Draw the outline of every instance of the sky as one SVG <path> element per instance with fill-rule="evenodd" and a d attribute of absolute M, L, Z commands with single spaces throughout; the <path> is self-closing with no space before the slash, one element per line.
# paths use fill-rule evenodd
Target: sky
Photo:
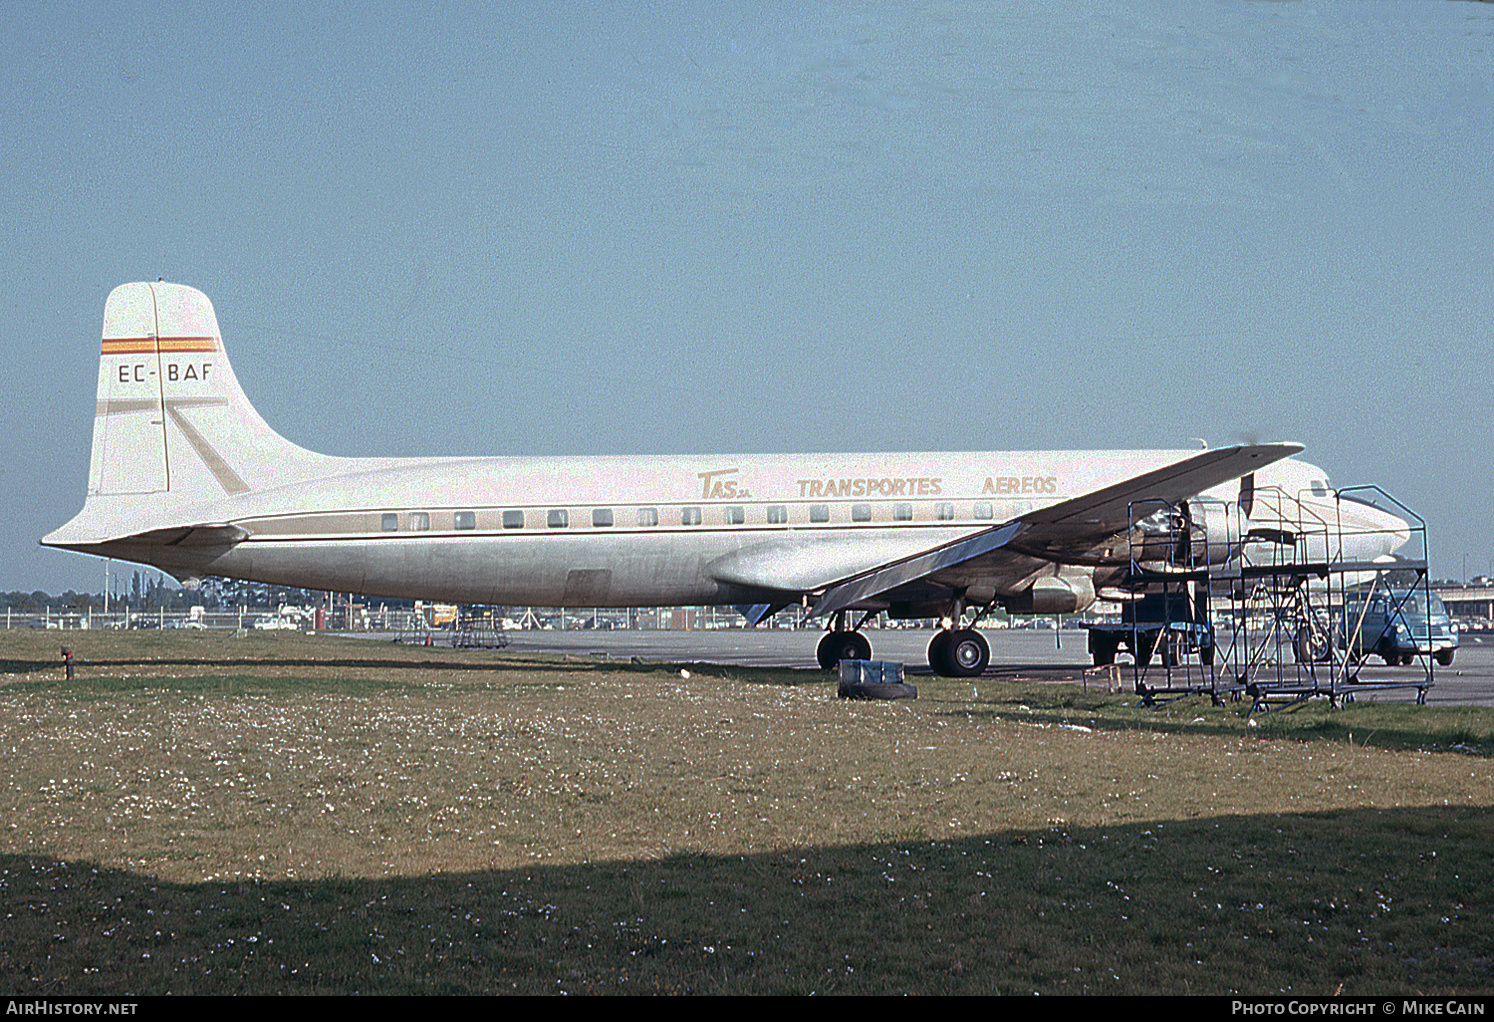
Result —
<path fill-rule="evenodd" d="M 1338 486 L 1377 484 L 1426 520 L 1434 577 L 1494 574 L 1490 509 L 1494 411 L 1494 4 L 1442 0 L 1405 3 L 752 3 L 286 4 L 18 3 L 0 37 L 0 222 L 4 222 L 0 475 L 9 516 L 0 536 L 0 590 L 99 590 L 101 562 L 36 544 L 83 505 L 103 304 L 114 285 L 163 277 L 209 294 L 237 375 L 266 421 L 296 443 L 337 455 L 524 455 L 1159 448 L 1295 439 Z"/>

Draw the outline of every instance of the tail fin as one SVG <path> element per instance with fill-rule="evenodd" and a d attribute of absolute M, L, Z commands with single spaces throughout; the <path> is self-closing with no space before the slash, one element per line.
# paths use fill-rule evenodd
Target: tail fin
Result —
<path fill-rule="evenodd" d="M 303 449 L 277 435 L 256 412 L 241 389 L 224 350 L 212 304 L 203 293 L 183 285 L 159 282 L 123 284 L 110 294 L 105 309 L 87 501 L 78 518 L 42 541 L 53 546 L 118 537 L 125 509 L 134 523 L 149 519 L 153 510 L 180 509 L 311 477 L 335 460 Z"/>

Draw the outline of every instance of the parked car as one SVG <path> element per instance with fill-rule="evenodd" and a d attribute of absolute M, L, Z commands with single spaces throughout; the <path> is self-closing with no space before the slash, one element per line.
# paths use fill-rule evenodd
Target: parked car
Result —
<path fill-rule="evenodd" d="M 1357 662 L 1372 654 L 1380 657 L 1388 664 L 1410 664 L 1416 655 L 1430 655 L 1442 666 L 1452 665 L 1459 642 L 1459 630 L 1439 597 L 1422 589 L 1378 589 L 1370 593 L 1348 593 L 1336 621 L 1335 636 L 1339 648 L 1347 650 L 1349 658 Z"/>

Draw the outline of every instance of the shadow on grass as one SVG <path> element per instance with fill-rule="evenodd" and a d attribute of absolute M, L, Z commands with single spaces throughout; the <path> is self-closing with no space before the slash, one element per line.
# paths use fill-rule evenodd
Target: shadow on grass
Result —
<path fill-rule="evenodd" d="M 367 697 L 394 691 L 408 691 L 411 685 L 403 681 L 379 678 L 308 676 L 210 675 L 172 676 L 80 677 L 71 681 L 46 679 L 10 683 L 4 687 L 5 693 L 59 695 L 84 700 L 131 693 L 169 692 L 175 694 L 228 697 L 245 695 L 258 696 L 289 696 L 326 693 L 354 697 Z"/>
<path fill-rule="evenodd" d="M 255 668 L 303 668 L 393 670 L 435 670 L 459 672 L 534 669 L 537 660 L 514 661 L 439 659 L 387 659 L 367 657 L 291 657 L 266 655 L 242 657 L 158 657 L 94 658 L 77 661 L 78 672 L 98 674 L 124 668 L 163 667 L 246 669 Z M 61 659 L 44 661 L 0 660 L 0 673 L 29 673 L 40 670 L 59 670 Z"/>
<path fill-rule="evenodd" d="M 1351 811 L 997 833 L 947 841 L 900 841 L 722 857 L 683 853 L 658 860 L 512 869 L 406 878 L 168 883 L 140 873 L 26 855 L 0 855 L 0 986 L 10 994 L 635 992 L 642 993 L 1228 993 L 1355 994 L 1484 992 L 1494 989 L 1494 809 L 1478 807 Z"/>
<path fill-rule="evenodd" d="M 7 674 L 28 674 L 45 671 L 62 669 L 63 663 L 60 657 L 44 660 L 16 659 L 0 659 L 0 675 Z"/>
<path fill-rule="evenodd" d="M 1025 686 L 1000 689 L 973 708 L 950 712 L 974 720 L 1013 719 L 1056 726 L 1079 725 L 1098 730 L 1135 731 L 1204 736 L 1223 736 L 1333 742 L 1400 750 L 1453 751 L 1485 757 L 1494 756 L 1494 709 L 1479 707 L 1429 707 L 1398 703 L 1355 703 L 1335 709 L 1325 700 L 1305 701 L 1264 714 L 1251 715 L 1249 700 L 1215 706 L 1205 694 L 1157 707 L 1143 707 L 1135 694 L 1106 695 L 1102 692 L 1083 692 L 1071 686 Z"/>
<path fill-rule="evenodd" d="M 301 670 L 390 672 L 394 678 L 378 687 L 391 688 L 406 684 L 397 680 L 402 673 L 445 673 L 460 679 L 543 672 L 559 681 L 562 674 L 595 673 L 634 675 L 676 674 L 685 669 L 693 677 L 750 683 L 794 686 L 828 681 L 832 677 L 824 671 L 789 668 L 759 668 L 690 663 L 683 664 L 550 654 L 504 654 L 499 656 L 438 658 L 413 654 L 410 658 L 253 656 L 249 657 L 156 657 L 102 658 L 76 661 L 76 679 L 65 680 L 61 660 L 0 660 L 0 675 L 42 675 L 23 681 L 12 681 L 5 686 L 10 691 L 40 690 L 69 691 L 93 688 L 114 691 L 171 686 L 181 678 L 116 677 L 138 669 L 227 671 L 222 680 L 241 680 L 250 686 L 269 684 L 276 690 L 287 689 L 284 680 L 341 690 L 341 685 L 326 678 L 273 679 L 252 673 L 262 671 Z"/>

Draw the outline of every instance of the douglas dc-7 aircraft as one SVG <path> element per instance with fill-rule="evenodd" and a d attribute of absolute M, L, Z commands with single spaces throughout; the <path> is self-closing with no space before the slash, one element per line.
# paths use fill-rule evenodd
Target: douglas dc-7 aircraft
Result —
<path fill-rule="evenodd" d="M 1221 564 L 1261 535 L 1290 537 L 1304 518 L 1347 523 L 1339 548 L 1318 555 L 1382 561 L 1409 538 L 1407 523 L 1378 509 L 1336 499 L 1319 468 L 1289 459 L 1301 445 L 1279 442 L 1200 451 L 942 453 L 560 458 L 343 458 L 309 452 L 276 434 L 252 407 L 233 374 L 209 299 L 189 286 L 159 282 L 123 284 L 106 302 L 89 480 L 83 510 L 42 542 L 46 545 L 153 565 L 181 579 L 214 575 L 324 590 L 464 603 L 584 607 L 735 605 L 755 624 L 785 606 L 801 602 L 829 625 L 817 651 L 821 666 L 872 656 L 861 627 L 872 614 L 943 620 L 927 656 L 938 673 L 969 677 L 985 670 L 990 648 L 973 626 L 994 607 L 1017 615 L 1077 612 L 1125 582 L 1131 560 L 1165 565 L 1181 531 Z M 1170 510 L 1137 520 L 1146 506 Z"/>

